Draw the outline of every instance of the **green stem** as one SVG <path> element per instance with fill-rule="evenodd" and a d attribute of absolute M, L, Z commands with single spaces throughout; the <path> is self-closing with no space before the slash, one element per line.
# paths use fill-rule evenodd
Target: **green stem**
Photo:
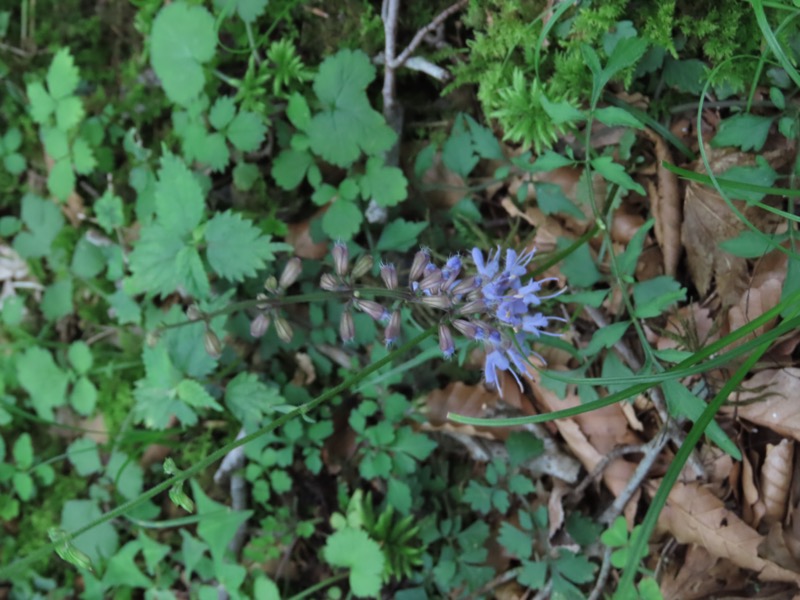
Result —
<path fill-rule="evenodd" d="M 342 580 L 348 577 L 348 573 L 345 572 L 331 577 L 318 583 L 295 595 L 290 597 L 288 600 L 301 600 L 322 589 L 332 584 Z"/>
<path fill-rule="evenodd" d="M 88 524 L 68 534 L 66 539 L 71 539 L 102 524 L 127 513 L 161 493 L 195 475 L 226 456 L 231 450 L 249 443 L 287 423 L 293 419 L 307 414 L 320 405 L 346 390 L 353 387 L 368 376 L 390 363 L 397 357 L 418 345 L 437 331 L 437 325 L 427 329 L 413 339 L 316 398 L 279 417 L 260 429 L 240 439 L 235 440 L 212 453 L 202 460 L 143 493 L 137 498 L 120 505 Z M 27 567 L 49 556 L 54 549 L 54 544 L 50 543 L 22 558 L 8 565 L 0 566 L 0 580 L 7 580 Z"/>

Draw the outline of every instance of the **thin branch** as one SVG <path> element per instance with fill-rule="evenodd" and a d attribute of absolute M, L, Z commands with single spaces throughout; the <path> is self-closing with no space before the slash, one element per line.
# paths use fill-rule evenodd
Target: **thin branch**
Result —
<path fill-rule="evenodd" d="M 604 589 L 611 570 L 611 558 L 612 550 L 610 547 L 606 547 L 603 555 L 603 559 L 600 571 L 593 589 L 587 600 L 599 600 Z"/>
<path fill-rule="evenodd" d="M 611 462 L 619 458 L 628 454 L 639 453 L 643 452 L 643 445 L 637 444 L 633 445 L 624 445 L 613 448 L 608 454 L 604 455 L 592 471 L 581 482 L 578 486 L 571 491 L 569 495 L 575 499 L 579 498 L 592 482 L 598 479 Z"/>
<path fill-rule="evenodd" d="M 394 69 L 401 67 L 422 42 L 426 34 L 434 30 L 446 20 L 447 18 L 467 5 L 467 0 L 459 0 L 436 16 L 432 21 L 417 32 L 403 52 L 395 59 L 387 53 L 387 65 Z"/>

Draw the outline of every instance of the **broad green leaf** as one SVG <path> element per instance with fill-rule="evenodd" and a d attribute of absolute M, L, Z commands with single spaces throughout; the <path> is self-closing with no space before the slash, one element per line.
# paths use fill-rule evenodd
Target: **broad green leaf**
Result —
<path fill-rule="evenodd" d="M 3 156 L 3 166 L 11 175 L 19 175 L 24 172 L 27 167 L 26 159 L 21 154 L 15 153 L 14 153 Z"/>
<path fill-rule="evenodd" d="M 608 325 L 598 330 L 594 334 L 591 341 L 586 348 L 579 350 L 582 356 L 590 357 L 596 355 L 602 348 L 609 348 L 619 341 L 630 326 L 630 321 L 622 321 Z"/>
<path fill-rule="evenodd" d="M 102 469 L 97 443 L 89 438 L 84 437 L 76 440 L 67 447 L 67 457 L 78 475 L 85 476 L 98 472 Z"/>
<path fill-rule="evenodd" d="M 106 265 L 106 261 L 104 249 L 90 242 L 87 234 L 82 237 L 76 245 L 72 258 L 70 268 L 73 274 L 82 279 L 92 279 L 101 273 Z"/>
<path fill-rule="evenodd" d="M 412 500 L 411 489 L 407 483 L 392 476 L 388 481 L 387 496 L 387 502 L 399 512 L 405 515 L 410 513 L 412 506 Z"/>
<path fill-rule="evenodd" d="M 720 177 L 735 182 L 767 187 L 772 186 L 777 179 L 778 175 L 775 171 L 763 157 L 756 157 L 756 166 L 735 166 L 728 169 L 721 174 Z M 729 196 L 736 199 L 741 199 L 751 203 L 762 201 L 766 194 L 761 192 L 746 190 L 731 190 L 725 191 Z"/>
<path fill-rule="evenodd" d="M 129 257 L 132 276 L 129 281 L 127 292 L 132 295 L 145 292 L 156 295 L 165 296 L 172 293 L 181 282 L 181 275 L 176 262 L 179 253 L 185 246 L 184 241 L 173 232 L 158 224 L 154 224 L 143 228 L 139 239 Z"/>
<path fill-rule="evenodd" d="M 480 157 L 474 152 L 471 137 L 469 133 L 463 131 L 461 132 L 453 132 L 445 142 L 442 148 L 442 161 L 447 168 L 462 177 L 466 178 L 479 161 Z"/>
<path fill-rule="evenodd" d="M 98 393 L 97 389 L 87 377 L 83 376 L 77 379 L 70 394 L 69 403 L 77 413 L 84 416 L 91 416 L 95 409 L 98 397 Z"/>
<path fill-rule="evenodd" d="M 532 165 L 525 166 L 519 165 L 531 172 L 547 172 L 566 166 L 574 165 L 574 161 L 550 150 L 549 150 L 538 156 Z"/>
<path fill-rule="evenodd" d="M 67 199 L 74 189 L 76 178 L 70 162 L 68 158 L 63 158 L 56 162 L 54 166 L 50 170 L 47 181 L 49 191 L 57 198 L 63 201 Z"/>
<path fill-rule="evenodd" d="M 273 406 L 286 403 L 281 396 L 278 388 L 274 386 L 268 386 L 260 381 L 255 374 L 242 372 L 227 384 L 225 395 L 225 403 L 231 412 L 245 427 L 252 428 L 258 425 L 265 414 L 274 410 Z"/>
<path fill-rule="evenodd" d="M 222 411 L 223 409 L 206 390 L 201 384 L 193 380 L 187 379 L 183 379 L 178 385 L 176 389 L 177 397 L 184 402 L 189 405 L 196 408 L 211 408 Z"/>
<path fill-rule="evenodd" d="M 642 57 L 647 50 L 648 46 L 647 40 L 636 37 L 628 37 L 618 41 L 615 46 L 604 69 L 603 73 L 607 80 L 612 78 L 618 73 L 624 69 L 633 65 Z"/>
<path fill-rule="evenodd" d="M 619 271 L 619 275 L 623 277 L 631 277 L 634 275 L 638 261 L 642 251 L 645 238 L 650 229 L 654 226 L 655 221 L 651 218 L 637 229 L 627 247 L 617 260 L 617 266 Z"/>
<path fill-rule="evenodd" d="M 185 105 L 195 98 L 202 90 L 205 83 L 205 78 L 202 65 L 210 61 L 215 53 L 217 38 L 213 17 L 203 6 L 190 6 L 180 0 L 167 5 L 159 11 L 153 23 L 150 40 L 151 63 L 163 86 L 166 94 L 172 102 Z"/>
<path fill-rule="evenodd" d="M 314 162 L 312 155 L 308 152 L 289 149 L 281 152 L 275 159 L 272 166 L 271 173 L 277 184 L 282 188 L 286 190 L 293 190 L 303 181 L 309 168 Z"/>
<path fill-rule="evenodd" d="M 508 452 L 511 466 L 517 466 L 538 456 L 544 452 L 544 446 L 542 441 L 531 433 L 523 431 L 511 432 L 506 442 L 506 448 Z"/>
<path fill-rule="evenodd" d="M 40 307 L 45 318 L 52 321 L 59 319 L 73 312 L 73 286 L 71 278 L 65 278 L 47 286 L 41 302 Z"/>
<path fill-rule="evenodd" d="M 220 133 L 214 133 L 204 136 L 202 141 L 197 148 L 197 160 L 210 166 L 212 171 L 219 172 L 223 171 L 227 166 L 230 160 L 230 153 L 224 136 Z"/>
<path fill-rule="evenodd" d="M 598 109 L 594 112 L 595 118 L 606 125 L 613 127 L 618 126 L 633 127 L 639 129 L 643 129 L 644 125 L 635 117 L 627 111 L 621 108 L 611 106 Z"/>
<path fill-rule="evenodd" d="M 217 213 L 207 224 L 205 231 L 205 238 L 207 245 L 207 258 L 212 269 L 223 278 L 234 281 L 241 281 L 246 277 L 252 277 L 270 261 L 274 259 L 273 249 L 269 243 L 269 239 L 262 236 L 260 230 L 253 225 L 251 221 L 244 219 L 237 213 L 229 212 Z"/>
<path fill-rule="evenodd" d="M 380 251 L 387 251 L 391 250 L 400 252 L 404 252 L 415 246 L 419 246 L 419 236 L 428 226 L 428 222 L 409 222 L 399 218 L 391 221 L 385 226 L 377 243 L 376 249 Z"/>
<path fill-rule="evenodd" d="M 64 218 L 59 208 L 52 202 L 43 199 L 33 194 L 27 193 L 22 199 L 21 219 L 29 231 L 19 233 L 14 240 L 14 249 L 24 258 L 32 258 L 46 256 L 50 253 L 52 243 L 64 224 Z"/>
<path fill-rule="evenodd" d="M 505 157 L 499 142 L 492 131 L 486 127 L 482 126 L 469 115 L 463 115 L 469 127 L 475 152 L 483 158 L 493 160 L 504 160 Z"/>
<path fill-rule="evenodd" d="M 141 545 L 139 541 L 130 541 L 117 552 L 114 555 L 108 562 L 106 566 L 102 581 L 103 585 L 109 588 L 122 586 L 130 588 L 145 588 L 152 589 L 154 583 L 143 574 L 137 565 L 135 559 L 136 554 L 140 551 Z"/>
<path fill-rule="evenodd" d="M 197 508 L 197 514 L 202 517 L 197 527 L 198 536 L 208 544 L 212 556 L 217 560 L 222 560 L 226 551 L 228 544 L 236 533 L 239 526 L 252 516 L 253 511 L 234 511 L 228 507 L 212 500 L 208 497 L 193 478 L 191 484 L 192 492 Z"/>
<path fill-rule="evenodd" d="M 554 183 L 536 182 L 534 185 L 536 192 L 536 200 L 539 207 L 545 215 L 556 213 L 561 213 L 568 214 L 578 219 L 584 220 L 588 217 L 568 198 L 564 194 L 560 185 Z"/>
<path fill-rule="evenodd" d="M 374 199 L 377 204 L 385 207 L 394 206 L 406 198 L 407 194 L 407 181 L 401 170 L 396 167 L 386 166 L 381 158 L 373 157 L 367 160 L 366 171 L 360 182 L 360 186 L 364 197 Z"/>
<path fill-rule="evenodd" d="M 324 232 L 332 239 L 340 239 L 343 241 L 348 241 L 359 231 L 363 216 L 359 208 L 355 203 L 346 201 L 339 199 L 331 204 L 322 219 L 322 227 Z"/>
<path fill-rule="evenodd" d="M 197 415 L 189 406 L 175 397 L 174 389 L 182 378 L 180 373 L 173 365 L 169 357 L 165 343 L 159 342 L 154 348 L 145 347 L 142 354 L 146 372 L 146 378 L 136 381 L 134 395 L 136 403 L 133 411 L 136 421 L 145 423 L 149 427 L 155 429 L 165 429 L 170 423 L 172 416 L 177 417 L 183 425 L 188 426 L 194 425 L 197 421 Z"/>
<path fill-rule="evenodd" d="M 210 290 L 210 285 L 208 279 L 202 260 L 198 251 L 195 247 L 186 245 L 180 249 L 175 259 L 175 265 L 178 275 L 178 283 L 183 286 L 188 294 L 198 299 L 206 298 L 209 294 Z"/>
<path fill-rule="evenodd" d="M 510 553 L 520 559 L 526 559 L 530 558 L 533 552 L 533 543 L 530 532 L 524 532 L 507 522 L 503 522 L 500 527 L 498 538 L 498 542 Z"/>
<path fill-rule="evenodd" d="M 76 372 L 81 375 L 85 374 L 92 367 L 93 361 L 93 356 L 90 347 L 86 343 L 81 340 L 79 340 L 72 343 L 69 348 L 67 354 L 70 363 Z"/>
<path fill-rule="evenodd" d="M 253 23 L 257 18 L 263 14 L 265 9 L 268 4 L 268 0 L 214 0 L 214 4 L 219 11 L 225 9 L 229 11 L 234 10 L 245 23 Z"/>
<path fill-rule="evenodd" d="M 635 315 L 640 318 L 650 318 L 658 316 L 674 303 L 685 298 L 687 289 L 681 287 L 679 283 L 669 276 L 660 276 L 649 280 L 635 284 L 633 288 L 633 296 L 635 307 Z"/>
<path fill-rule="evenodd" d="M 33 461 L 34 457 L 32 441 L 30 434 L 26 433 L 22 433 L 17 438 L 12 449 L 12 455 L 18 469 L 24 471 L 30 469 L 33 465 Z"/>
<path fill-rule="evenodd" d="M 118 451 L 113 451 L 105 467 L 105 474 L 114 484 L 116 491 L 124 498 L 128 500 L 134 499 L 141 494 L 144 482 L 144 471 L 137 461 L 133 459 L 126 454 Z"/>
<path fill-rule="evenodd" d="M 95 216 L 100 227 L 107 233 L 113 233 L 116 228 L 121 227 L 125 224 L 124 219 L 123 206 L 121 198 L 115 194 L 111 188 L 108 188 L 100 198 L 95 202 L 94 207 Z"/>
<path fill-rule="evenodd" d="M 229 96 L 219 96 L 215 102 L 209 113 L 209 121 L 214 128 L 219 131 L 223 130 L 233 119 L 236 113 L 236 108 L 234 99 Z"/>
<path fill-rule="evenodd" d="M 260 117 L 254 113 L 246 111 L 241 111 L 234 118 L 226 130 L 226 134 L 231 143 L 239 150 L 243 152 L 251 152 L 257 150 L 263 141 L 266 131 L 266 127 Z"/>
<path fill-rule="evenodd" d="M 46 78 L 47 86 L 51 96 L 56 100 L 60 99 L 73 94 L 77 88 L 80 80 L 79 72 L 77 68 L 74 64 L 73 58 L 68 48 L 61 48 L 54 57 L 50 65 Z"/>
<path fill-rule="evenodd" d="M 180 157 L 167 153 L 161 159 L 161 164 L 158 174 L 158 181 L 155 188 L 155 210 L 160 225 L 167 229 L 171 237 L 182 236 L 191 231 L 201 222 L 205 205 L 205 197 L 198 181 Z"/>
<path fill-rule="evenodd" d="M 783 241 L 784 236 L 780 235 L 769 235 L 763 234 L 759 235 L 750 230 L 743 230 L 737 237 L 722 241 L 719 245 L 720 248 L 733 255 L 744 258 L 758 258 L 763 256 Z"/>
<path fill-rule="evenodd" d="M 358 529 L 345 528 L 335 532 L 329 536 L 323 549 L 323 556 L 326 562 L 334 567 L 344 567 L 350 569 L 349 580 L 352 593 L 357 597 L 374 597 L 379 595 L 381 588 L 382 575 L 384 568 L 384 555 L 378 543 L 371 539 L 365 531 Z"/>
<path fill-rule="evenodd" d="M 305 97 L 301 94 L 295 91 L 289 98 L 286 113 L 291 123 L 301 131 L 307 131 L 311 121 L 311 112 Z"/>
<path fill-rule="evenodd" d="M 81 552 L 87 556 L 92 563 L 97 564 L 103 559 L 108 559 L 114 554 L 118 546 L 118 534 L 111 522 L 105 522 L 72 539 L 72 544 Z M 100 518 L 103 514 L 94 500 L 67 500 L 62 507 L 61 522 L 61 529 L 67 532 L 74 531 Z"/>
<path fill-rule="evenodd" d="M 36 489 L 32 476 L 26 472 L 15 472 L 12 477 L 12 484 L 17 496 L 21 501 L 26 502 L 33 498 Z"/>
<path fill-rule="evenodd" d="M 614 162 L 612 157 L 608 156 L 604 156 L 593 159 L 591 162 L 592 167 L 602 176 L 607 180 L 618 185 L 625 190 L 631 190 L 635 191 L 641 195 L 646 195 L 644 188 L 633 180 L 625 171 L 623 165 Z"/>
<path fill-rule="evenodd" d="M 711 146 L 716 148 L 733 146 L 738 147 L 745 151 L 759 151 L 763 148 L 773 121 L 773 117 L 762 116 L 746 113 L 733 116 L 723 120 L 716 135 L 711 142 Z"/>
<path fill-rule="evenodd" d="M 56 124 L 59 129 L 63 131 L 68 131 L 79 125 L 85 116 L 83 105 L 79 97 L 73 96 L 68 96 L 57 101 L 55 110 Z"/>
<path fill-rule="evenodd" d="M 682 92 L 688 93 L 695 96 L 701 94 L 708 74 L 708 68 L 705 63 L 697 59 L 679 60 L 678 61 L 667 55 L 663 71 L 663 77 L 666 84 L 675 88 Z"/>
<path fill-rule="evenodd" d="M 69 156 L 69 145 L 67 133 L 57 128 L 45 128 L 43 127 L 41 131 L 42 142 L 46 151 L 54 161 L 56 161 Z"/>
<path fill-rule="evenodd" d="M 557 124 L 574 123 L 579 122 L 585 119 L 584 113 L 572 105 L 569 101 L 565 100 L 554 102 L 550 101 L 543 93 L 541 99 L 542 107 L 553 122 Z"/>
<path fill-rule="evenodd" d="M 40 82 L 34 82 L 27 85 L 26 90 L 27 95 L 30 102 L 30 110 L 31 116 L 36 123 L 45 124 L 56 108 L 56 103 L 48 93 Z"/>
<path fill-rule="evenodd" d="M 599 281 L 602 277 L 595 265 L 590 249 L 587 244 L 583 244 L 563 260 L 561 271 L 574 287 L 585 288 L 590 287 Z M 557 242 L 557 248 L 561 250 L 570 246 L 572 242 L 565 238 L 559 238 Z"/>

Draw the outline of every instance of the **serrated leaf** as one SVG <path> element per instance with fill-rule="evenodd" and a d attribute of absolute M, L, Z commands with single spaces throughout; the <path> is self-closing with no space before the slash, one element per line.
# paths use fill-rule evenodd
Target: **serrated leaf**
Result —
<path fill-rule="evenodd" d="M 464 115 L 470 131 L 475 152 L 485 159 L 498 160 L 503 160 L 505 157 L 499 142 L 491 130 L 481 125 L 469 115 Z"/>
<path fill-rule="evenodd" d="M 124 217 L 122 201 L 120 197 L 114 194 L 112 189 L 108 188 L 101 197 L 94 205 L 95 218 L 102 229 L 107 233 L 112 233 L 115 229 L 124 225 Z"/>
<path fill-rule="evenodd" d="M 34 82 L 27 85 L 26 90 L 27 95 L 30 102 L 30 112 L 33 119 L 36 123 L 45 124 L 56 108 L 56 102 L 47 92 L 44 87 L 40 82 Z"/>
<path fill-rule="evenodd" d="M 213 133 L 204 137 L 197 149 L 197 160 L 210 166 L 212 171 L 219 172 L 223 171 L 228 165 L 230 158 L 230 154 L 223 134 L 219 133 Z"/>
<path fill-rule="evenodd" d="M 49 254 L 52 243 L 64 224 L 64 218 L 58 207 L 52 202 L 43 199 L 33 194 L 27 193 L 22 199 L 21 217 L 23 222 L 30 231 L 19 233 L 14 241 L 14 249 L 24 258 L 31 258 L 45 256 Z"/>
<path fill-rule="evenodd" d="M 309 168 L 314 162 L 313 158 L 309 152 L 289 149 L 290 150 L 284 150 L 274 159 L 271 173 L 277 184 L 282 188 L 286 190 L 292 190 L 298 186 L 303 180 Z"/>
<path fill-rule="evenodd" d="M 226 134 L 230 142 L 239 150 L 243 152 L 251 152 L 257 150 L 263 142 L 266 132 L 266 128 L 261 117 L 254 113 L 246 111 L 241 111 L 234 118 L 226 130 Z"/>
<path fill-rule="evenodd" d="M 188 379 L 183 379 L 178 385 L 176 389 L 178 398 L 189 405 L 196 408 L 210 408 L 221 411 L 223 409 L 206 390 L 201 384 L 196 381 Z"/>
<path fill-rule="evenodd" d="M 48 90 L 53 99 L 58 100 L 74 93 L 79 83 L 80 77 L 78 69 L 74 64 L 73 58 L 68 48 L 62 48 L 55 55 L 50 65 L 46 78 Z"/>
<path fill-rule="evenodd" d="M 176 283 L 183 286 L 188 294 L 198 299 L 205 299 L 209 294 L 210 290 L 210 286 L 206 272 L 199 254 L 196 248 L 192 246 L 185 245 L 179 251 L 175 259 L 175 266 L 178 276 Z"/>
<path fill-rule="evenodd" d="M 507 522 L 503 522 L 500 527 L 498 538 L 498 542 L 513 555 L 520 559 L 527 559 L 531 557 L 533 550 L 533 543 L 530 532 L 524 532 Z"/>
<path fill-rule="evenodd" d="M 81 476 L 86 476 L 99 471 L 102 469 L 97 443 L 93 440 L 85 437 L 76 440 L 68 446 L 66 453 L 68 459 L 75 469 L 76 473 Z"/>
<path fill-rule="evenodd" d="M 34 346 L 18 357 L 16 365 L 17 377 L 22 388 L 29 394 L 31 403 L 36 411 L 37 415 L 48 420 L 53 420 L 53 408 L 64 405 L 66 401 L 66 393 L 68 382 L 67 375 L 56 364 L 50 352 Z"/>
<path fill-rule="evenodd" d="M 376 247 L 377 250 L 382 251 L 392 250 L 400 252 L 404 252 L 415 246 L 419 246 L 419 236 L 428 226 L 428 222 L 409 222 L 399 218 L 388 223 L 383 230 Z"/>
<path fill-rule="evenodd" d="M 358 529 L 346 528 L 335 532 L 329 536 L 323 549 L 323 556 L 326 562 L 335 567 L 345 567 L 350 569 L 349 581 L 352 593 L 357 597 L 379 596 L 385 559 L 378 543 L 371 539 L 365 531 Z"/>
<path fill-rule="evenodd" d="M 641 195 L 646 195 L 643 187 L 632 179 L 625 171 L 623 165 L 614 162 L 612 157 L 608 156 L 604 156 L 593 159 L 591 162 L 592 167 L 602 176 L 607 180 L 618 185 L 625 190 L 631 190 L 635 191 Z"/>
<path fill-rule="evenodd" d="M 265 9 L 268 4 L 268 0 L 232 0 L 214 0 L 215 7 L 220 10 L 225 9 L 229 10 L 234 9 L 243 21 L 247 23 L 253 23 L 258 17 L 262 15 Z"/>
<path fill-rule="evenodd" d="M 178 104 L 187 104 L 201 92 L 205 83 L 205 78 L 202 65 L 212 59 L 215 53 L 217 38 L 213 17 L 203 6 L 190 6 L 181 1 L 170 4 L 161 9 L 154 20 L 150 38 L 151 63 L 162 84 L 169 99 Z"/>
<path fill-rule="evenodd" d="M 643 129 L 644 125 L 635 117 L 627 111 L 621 108 L 611 106 L 598 109 L 594 112 L 595 118 L 606 125 L 613 127 L 618 126 L 633 127 L 639 129 Z"/>
<path fill-rule="evenodd" d="M 269 242 L 269 238 L 264 238 L 251 221 L 243 219 L 239 214 L 229 211 L 216 214 L 206 225 L 205 234 L 207 245 L 207 258 L 212 269 L 223 278 L 234 281 L 241 281 L 246 277 L 253 277 L 258 270 L 264 268 L 265 263 L 274 259 L 273 248 Z"/>
<path fill-rule="evenodd" d="M 155 187 L 155 209 L 159 224 L 169 231 L 171 236 L 182 236 L 191 231 L 201 222 L 205 205 L 205 198 L 199 183 L 190 170 L 180 158 L 167 152 L 161 159 L 161 166 L 158 172 L 158 181 Z"/>
<path fill-rule="evenodd" d="M 310 109 L 306 100 L 302 94 L 295 92 L 289 98 L 286 113 L 291 123 L 301 131 L 306 131 L 311 123 L 311 116 Z"/>
<path fill-rule="evenodd" d="M 339 199 L 331 204 L 322 219 L 322 229 L 328 235 L 330 239 L 349 241 L 360 230 L 360 226 L 363 220 L 363 216 L 358 206 L 354 203 Z"/>
<path fill-rule="evenodd" d="M 146 378 L 136 381 L 134 395 L 136 402 L 133 411 L 136 421 L 145 423 L 148 427 L 155 429 L 165 429 L 170 423 L 172 416 L 177 417 L 183 425 L 190 426 L 197 422 L 197 414 L 183 402 L 176 398 L 173 391 L 182 378 L 180 373 L 172 364 L 165 343 L 159 342 L 154 348 L 145 347 L 142 354 L 146 372 Z"/>
<path fill-rule="evenodd" d="M 363 197 L 374 199 L 377 204 L 385 207 L 394 206 L 407 197 L 407 181 L 401 170 L 396 167 L 386 166 L 381 158 L 373 157 L 367 161 L 366 170 L 360 182 Z"/>
<path fill-rule="evenodd" d="M 209 121 L 214 128 L 219 131 L 223 130 L 232 120 L 235 116 L 236 110 L 235 102 L 233 98 L 229 96 L 220 96 L 215 102 L 209 113 Z"/>
<path fill-rule="evenodd" d="M 711 142 L 711 146 L 715 148 L 734 146 L 740 148 L 744 151 L 759 151 L 763 148 L 774 118 L 746 113 L 737 115 L 723 120 L 716 135 Z"/>
<path fill-rule="evenodd" d="M 47 182 L 48 188 L 52 195 L 58 199 L 63 201 L 67 199 L 74 189 L 76 179 L 69 158 L 62 158 L 56 162 L 49 172 Z"/>
<path fill-rule="evenodd" d="M 184 241 L 166 228 L 158 224 L 153 224 L 143 228 L 139 239 L 129 257 L 132 276 L 130 280 L 130 293 L 135 294 L 146 292 L 164 296 L 174 292 L 180 280 L 179 272 L 175 262 L 180 251 L 184 246 Z"/>
<path fill-rule="evenodd" d="M 225 395 L 225 403 L 231 412 L 245 427 L 254 426 L 260 423 L 265 413 L 273 406 L 285 403 L 276 387 L 271 387 L 261 382 L 255 374 L 242 372 L 227 384 Z"/>
<path fill-rule="evenodd" d="M 554 183 L 540 182 L 534 182 L 537 204 L 544 214 L 549 215 L 549 214 L 558 213 L 568 214 L 581 220 L 585 220 L 586 216 L 570 199 L 565 196 L 560 185 Z"/>
<path fill-rule="evenodd" d="M 85 139 L 79 136 L 74 140 L 72 150 L 72 160 L 76 173 L 83 175 L 88 175 L 94 170 L 97 164 L 93 150 Z"/>
<path fill-rule="evenodd" d="M 69 156 L 69 148 L 68 137 L 66 133 L 57 128 L 42 128 L 41 133 L 42 141 L 46 152 L 55 161 Z"/>
<path fill-rule="evenodd" d="M 85 115 L 83 105 L 79 97 L 73 96 L 68 96 L 57 101 L 55 110 L 56 122 L 57 127 L 63 131 L 68 131 L 74 128 L 81 123 Z"/>

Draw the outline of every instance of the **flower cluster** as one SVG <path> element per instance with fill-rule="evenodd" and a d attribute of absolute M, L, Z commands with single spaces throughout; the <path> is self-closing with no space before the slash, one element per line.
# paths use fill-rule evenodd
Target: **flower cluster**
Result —
<path fill-rule="evenodd" d="M 450 257 L 442 267 L 437 266 L 427 249 L 422 249 L 415 254 L 408 276 L 408 288 L 404 294 L 398 294 L 398 280 L 396 268 L 390 264 L 382 264 L 380 268 L 381 279 L 395 301 L 391 310 L 376 300 L 363 300 L 353 286 L 353 280 L 371 270 L 372 262 L 365 266 L 363 256 L 350 273 L 346 246 L 337 242 L 332 251 L 335 273 L 322 275 L 321 287 L 327 291 L 350 292 L 340 325 L 340 335 L 345 342 L 354 339 L 354 329 L 350 308 L 355 307 L 379 322 L 385 323 L 384 337 L 387 345 L 394 343 L 400 334 L 399 304 L 415 305 L 443 312 L 439 328 L 439 346 L 446 359 L 454 355 L 455 347 L 451 327 L 468 339 L 483 343 L 486 351 L 484 373 L 486 382 L 501 390 L 498 374 L 502 371 L 510 371 L 522 389 L 519 374 L 528 374 L 527 356 L 536 355 L 527 344 L 528 336 L 558 335 L 545 331 L 551 321 L 565 321 L 558 317 L 546 316 L 537 309 L 543 301 L 558 296 L 563 290 L 547 295 L 540 295 L 544 284 L 556 278 L 523 281 L 536 250 L 521 254 L 511 249 L 506 250 L 504 259 L 500 248 L 486 256 L 477 248 L 471 251 L 472 265 L 467 269 L 458 255 Z"/>

